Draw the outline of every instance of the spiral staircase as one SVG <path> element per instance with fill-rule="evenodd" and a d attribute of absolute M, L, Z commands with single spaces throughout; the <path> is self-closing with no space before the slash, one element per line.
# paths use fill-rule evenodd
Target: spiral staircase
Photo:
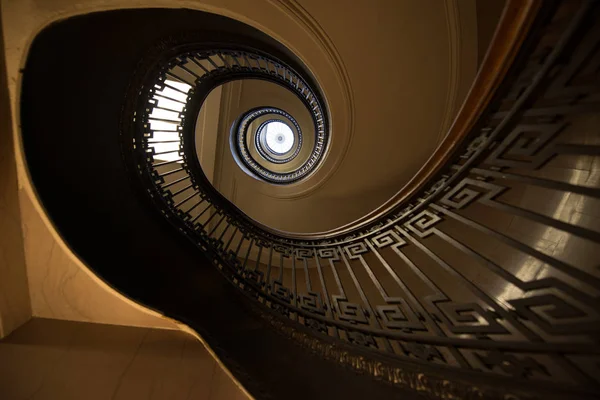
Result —
<path fill-rule="evenodd" d="M 306 32 L 319 33 L 320 42 L 305 48 L 235 19 L 226 10 L 247 7 L 230 1 L 210 10 L 139 8 L 95 12 L 59 20 L 37 33 L 26 56 L 20 92 L 21 141 L 30 176 L 44 210 L 73 252 L 103 281 L 132 300 L 184 324 L 199 334 L 252 397 L 260 399 L 354 398 L 509 399 L 585 399 L 600 396 L 599 320 L 600 243 L 600 4 L 593 1 L 514 1 L 506 2 L 490 42 L 477 61 L 478 72 L 463 90 L 459 87 L 418 119 L 414 116 L 421 105 L 418 92 L 402 97 L 402 70 L 393 35 L 378 43 L 358 44 L 352 54 L 339 51 L 309 12 L 326 14 L 329 6 L 289 1 L 273 2 L 305 21 Z M 398 103 L 368 94 L 387 88 Z M 353 56 L 362 69 L 346 69 Z M 308 51 L 323 45 L 322 59 Z M 416 108 L 403 115 L 405 100 Z M 432 82 L 440 78 L 423 67 Z M 395 19 L 379 15 L 381 25 Z M 352 86 L 365 70 L 364 82 Z"/>

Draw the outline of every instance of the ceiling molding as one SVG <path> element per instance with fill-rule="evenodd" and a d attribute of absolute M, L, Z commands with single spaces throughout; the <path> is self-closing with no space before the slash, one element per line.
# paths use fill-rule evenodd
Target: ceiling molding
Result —
<path fill-rule="evenodd" d="M 474 78 L 477 71 L 477 24 L 475 6 L 475 0 L 447 0 L 443 2 L 445 7 L 449 49 L 448 66 L 449 76 L 446 97 L 446 107 L 440 128 L 440 132 L 437 138 L 435 145 L 439 144 L 447 134 Z M 470 41 L 474 41 L 474 46 Z"/>

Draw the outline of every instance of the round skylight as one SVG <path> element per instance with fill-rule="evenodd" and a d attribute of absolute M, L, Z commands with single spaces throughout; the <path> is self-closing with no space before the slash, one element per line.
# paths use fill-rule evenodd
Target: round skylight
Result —
<path fill-rule="evenodd" d="M 295 141 L 292 129 L 285 123 L 277 121 L 271 121 L 264 125 L 262 129 L 264 130 L 265 139 L 268 149 L 274 153 L 279 154 L 284 154 L 291 150 Z"/>

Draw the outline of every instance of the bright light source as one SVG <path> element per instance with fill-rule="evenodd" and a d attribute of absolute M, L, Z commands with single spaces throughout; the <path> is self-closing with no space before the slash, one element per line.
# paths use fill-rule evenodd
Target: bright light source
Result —
<path fill-rule="evenodd" d="M 268 122 L 262 129 L 265 131 L 265 140 L 268 147 L 271 151 L 277 154 L 284 154 L 291 150 L 295 141 L 293 132 L 289 126 L 282 122 L 277 121 Z"/>

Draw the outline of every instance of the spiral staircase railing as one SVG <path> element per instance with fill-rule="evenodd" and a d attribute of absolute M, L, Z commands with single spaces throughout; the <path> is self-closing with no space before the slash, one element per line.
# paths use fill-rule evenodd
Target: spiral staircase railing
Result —
<path fill-rule="evenodd" d="M 141 88 L 134 88 L 139 106 L 135 121 L 126 120 L 124 132 L 133 132 L 133 141 L 124 141 L 125 151 L 133 152 L 139 175 L 157 207 L 174 226 L 207 254 L 226 278 L 252 301 L 272 326 L 319 354 L 375 378 L 437 398 L 529 398 L 542 388 L 554 388 L 557 397 L 598 395 L 600 322 L 598 261 L 600 253 L 598 224 L 563 210 L 566 203 L 594 208 L 600 195 L 600 182 L 597 178 L 600 146 L 597 124 L 600 95 L 600 8 L 596 2 L 546 3 L 539 11 L 511 67 L 473 127 L 458 141 L 443 168 L 427 178 L 429 184 L 409 199 L 360 229 L 325 239 L 284 235 L 255 223 L 220 195 L 203 175 L 193 145 L 195 117 L 207 93 L 218 84 L 243 77 L 273 80 L 297 92 L 313 112 L 321 146 L 312 161 L 318 161 L 327 140 L 326 112 L 318 91 L 311 89 L 297 72 L 264 54 L 264 65 L 239 61 L 251 52 L 214 46 L 204 53 L 191 49 L 156 64 Z M 168 130 L 153 129 L 158 95 L 168 98 L 167 87 L 184 98 L 170 97 L 177 107 L 166 109 Z M 175 161 L 157 161 L 152 144 L 163 140 L 174 143 Z M 560 167 L 587 164 L 586 176 L 561 176 Z M 480 384 L 448 384 L 455 371 L 469 374 Z M 586 257 L 566 257 L 553 243 L 567 244 L 586 253 Z M 396 364 L 407 361 L 420 368 L 436 368 L 432 374 L 408 372 Z M 488 388 L 490 382 L 511 382 L 513 389 Z M 188 90 L 168 82 L 186 83 Z M 548 205 L 538 203 L 540 198 L 548 198 Z"/>
<path fill-rule="evenodd" d="M 202 104 L 213 87 L 238 79 L 263 79 L 291 90 L 310 112 L 318 139 L 306 164 L 285 178 L 290 182 L 309 176 L 326 155 L 330 140 L 328 105 L 313 77 L 282 44 L 245 24 L 212 14 L 180 9 L 120 10 L 65 19 L 45 28 L 33 41 L 23 73 L 20 113 L 24 155 L 40 201 L 67 244 L 100 278 L 131 298 L 187 325 L 199 333 L 227 368 L 258 398 L 393 398 L 472 399 L 584 399 L 600 397 L 599 311 L 600 201 L 600 102 L 600 3 L 593 1 L 509 1 L 479 75 L 448 136 L 422 170 L 384 206 L 352 224 L 332 231 L 313 235 L 283 233 L 253 221 L 218 192 L 203 173 L 196 152 L 194 127 Z M 260 178 L 277 184 L 278 177 L 265 175 Z M 304 137 L 312 133 L 303 126 Z"/>

